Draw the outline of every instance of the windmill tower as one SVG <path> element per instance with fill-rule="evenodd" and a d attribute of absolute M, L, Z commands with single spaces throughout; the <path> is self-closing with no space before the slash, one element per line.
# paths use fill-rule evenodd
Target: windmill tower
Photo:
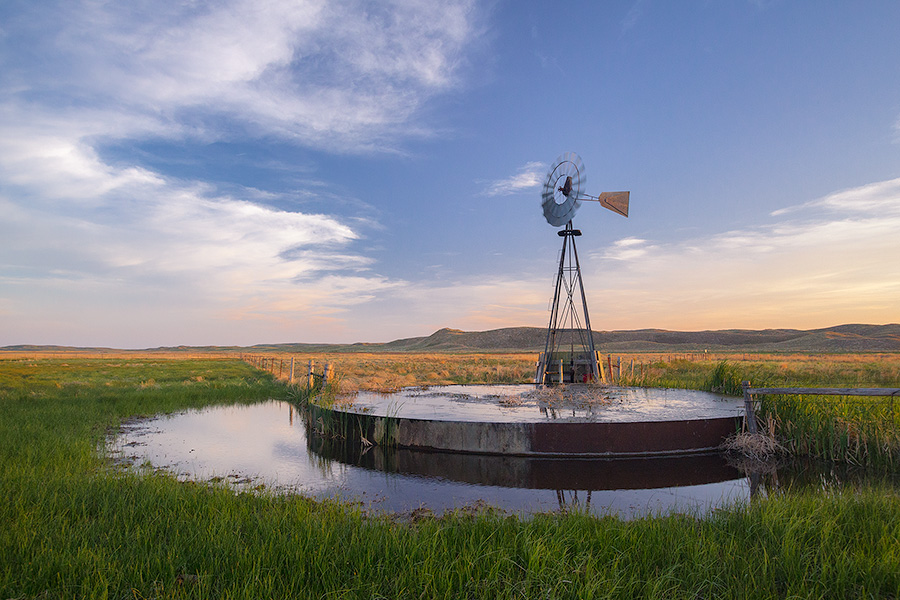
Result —
<path fill-rule="evenodd" d="M 565 226 L 556 233 L 562 238 L 562 242 L 552 307 L 544 351 L 540 354 L 535 376 L 536 384 L 599 382 L 602 376 L 594 343 L 575 239 L 583 234 L 573 227 L 572 219 L 583 201 L 597 201 L 606 208 L 627 218 L 630 192 L 606 192 L 594 197 L 582 192 L 586 182 L 584 166 L 579 156 L 573 153 L 567 153 L 557 159 L 547 176 L 542 191 L 542 209 L 547 222 L 554 227 Z"/>

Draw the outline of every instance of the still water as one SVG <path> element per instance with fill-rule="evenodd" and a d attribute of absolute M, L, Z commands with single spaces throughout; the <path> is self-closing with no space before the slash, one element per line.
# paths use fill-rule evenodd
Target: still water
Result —
<path fill-rule="evenodd" d="M 709 392 L 682 389 L 607 387 L 571 385 L 561 388 L 517 384 L 513 385 L 457 385 L 408 388 L 389 394 L 373 392 L 358 392 L 348 399 L 353 403 L 344 410 L 383 416 L 437 420 L 516 423 L 552 420 L 578 422 L 626 422 L 692 420 L 743 415 L 743 400 Z"/>
<path fill-rule="evenodd" d="M 432 453 L 416 451 L 337 447 L 310 433 L 297 409 L 287 402 L 271 401 L 254 405 L 215 407 L 158 417 L 131 423 L 110 443 L 110 456 L 135 468 L 143 466 L 165 469 L 186 480 L 223 480 L 242 490 L 262 485 L 282 491 L 359 502 L 367 511 L 407 512 L 424 506 L 436 513 L 486 503 L 511 513 L 530 514 L 574 507 L 600 514 L 617 514 L 626 518 L 675 511 L 705 511 L 725 503 L 749 499 L 749 480 L 718 455 L 684 458 L 612 460 L 584 459 L 570 460 Z"/>
<path fill-rule="evenodd" d="M 785 472 L 749 477 L 718 455 L 649 459 L 552 459 L 436 453 L 336 445 L 310 433 L 296 407 L 286 402 L 272 401 L 246 406 L 213 407 L 131 422 L 108 445 L 110 457 L 133 468 L 155 468 L 167 470 L 183 480 L 222 481 L 238 489 L 254 489 L 261 485 L 282 492 L 357 502 L 368 512 L 407 512 L 424 507 L 438 514 L 448 510 L 486 504 L 520 515 L 576 508 L 599 515 L 614 514 L 626 518 L 674 512 L 689 512 L 701 515 L 725 504 L 749 501 L 752 491 L 767 492 L 765 483 L 791 486 L 799 479 L 796 473 Z M 817 471 L 804 477 L 820 488 L 831 476 Z"/>

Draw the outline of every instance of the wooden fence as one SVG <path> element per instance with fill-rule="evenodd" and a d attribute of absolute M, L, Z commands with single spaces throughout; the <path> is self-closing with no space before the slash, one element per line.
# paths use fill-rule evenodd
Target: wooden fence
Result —
<path fill-rule="evenodd" d="M 295 358 L 291 357 L 286 361 L 284 357 L 277 357 L 262 355 L 241 355 L 241 360 L 273 374 L 278 379 L 285 378 L 290 385 L 304 380 L 307 388 L 313 388 L 318 380 L 323 386 L 333 379 L 334 375 L 332 365 L 326 361 L 322 366 L 321 372 L 315 372 L 319 365 L 311 359 L 307 361 L 306 374 L 298 377 L 300 369 L 296 369 Z"/>
<path fill-rule="evenodd" d="M 746 424 L 749 432 L 754 434 L 758 432 L 758 427 L 754 403 L 758 402 L 753 396 L 766 395 L 801 395 L 834 396 L 888 397 L 893 398 L 900 396 L 900 388 L 807 388 L 803 387 L 791 388 L 753 388 L 749 381 L 742 382 Z"/>

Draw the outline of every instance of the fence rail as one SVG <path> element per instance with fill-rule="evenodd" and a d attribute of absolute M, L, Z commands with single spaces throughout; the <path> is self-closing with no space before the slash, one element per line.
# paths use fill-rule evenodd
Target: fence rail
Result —
<path fill-rule="evenodd" d="M 745 411 L 745 420 L 749 433 L 757 433 L 758 429 L 755 410 L 753 406 L 755 401 L 753 397 L 759 395 L 822 395 L 845 396 L 890 397 L 900 397 L 900 388 L 816 388 L 800 387 L 792 388 L 752 387 L 749 381 L 743 381 L 742 385 Z"/>

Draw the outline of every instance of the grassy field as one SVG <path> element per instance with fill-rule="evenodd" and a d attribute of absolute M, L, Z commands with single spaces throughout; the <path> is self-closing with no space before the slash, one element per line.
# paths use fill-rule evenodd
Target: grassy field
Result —
<path fill-rule="evenodd" d="M 503 354 L 399 353 L 370 353 L 258 354 L 252 356 L 265 356 L 271 366 L 267 368 L 278 378 L 288 379 L 290 360 L 294 358 L 296 380 L 304 380 L 310 361 L 316 373 L 322 373 L 326 363 L 332 366 L 343 391 L 359 390 L 392 391 L 408 386 L 483 383 L 521 383 L 530 381 L 534 374 L 536 357 L 533 353 Z"/>
<path fill-rule="evenodd" d="M 830 355 L 786 354 L 687 354 L 656 353 L 644 354 L 603 355 L 605 370 L 611 363 L 618 384 L 699 389 L 728 385 L 728 392 L 740 395 L 740 381 L 748 380 L 757 386 L 821 386 L 895 387 L 900 385 L 900 354 L 840 354 Z M 295 363 L 295 375 L 299 380 L 305 373 L 311 360 L 316 372 L 321 372 L 325 363 L 331 364 L 346 389 L 393 390 L 404 386 L 476 383 L 529 383 L 534 375 L 537 357 L 534 353 L 381 353 L 253 354 L 267 357 L 276 377 L 287 378 L 291 357 Z M 724 381 L 715 382 L 712 378 L 717 367 L 724 364 L 728 367 L 720 375 Z"/>
<path fill-rule="evenodd" d="M 413 519 L 364 516 L 352 506 L 260 492 L 236 494 L 224 486 L 180 483 L 167 473 L 125 473 L 106 462 L 102 449 L 106 434 L 131 417 L 217 403 L 250 402 L 287 396 L 288 389 L 269 375 L 234 360 L 182 360 L 130 357 L 95 359 L 0 359 L 0 516 L 0 598 L 626 598 L 784 597 L 900 598 L 900 497 L 890 488 L 866 489 L 853 493 L 783 495 L 747 505 L 722 508 L 703 520 L 679 515 L 628 521 L 579 515 L 541 515 L 525 521 L 488 511 Z M 448 357 L 443 369 L 432 358 L 421 358 L 422 369 L 451 375 L 476 358 Z M 526 358 L 496 357 L 485 372 L 513 367 Z M 848 368 L 847 373 L 883 373 L 883 365 Z M 397 365 L 398 375 L 410 366 Z"/>

